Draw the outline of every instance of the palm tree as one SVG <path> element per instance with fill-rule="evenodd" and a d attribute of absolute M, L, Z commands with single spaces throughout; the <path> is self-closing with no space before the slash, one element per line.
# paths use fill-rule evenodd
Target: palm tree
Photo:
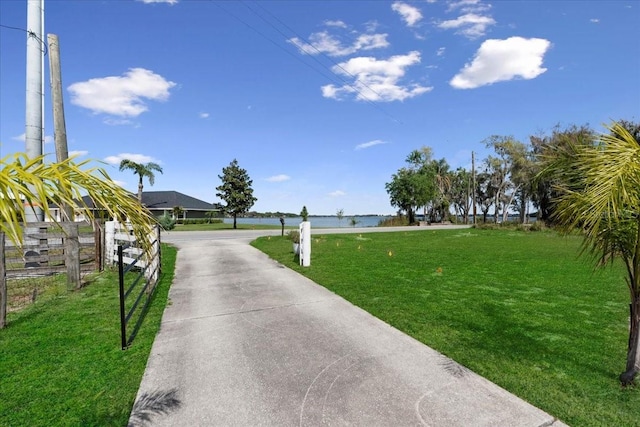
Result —
<path fill-rule="evenodd" d="M 120 171 L 127 170 L 131 170 L 139 176 L 138 191 L 138 199 L 141 204 L 142 202 L 143 180 L 144 177 L 147 177 L 150 185 L 153 186 L 155 179 L 154 171 L 158 172 L 163 173 L 162 169 L 157 163 L 151 162 L 145 164 L 137 163 L 129 159 L 125 159 L 121 161 L 119 168 Z"/>
<path fill-rule="evenodd" d="M 565 145 L 552 147 L 543 160 L 542 178 L 552 176 L 556 178 L 556 186 L 559 196 L 553 201 L 554 212 L 552 217 L 565 233 L 578 229 L 584 233 L 583 251 L 592 254 L 598 266 L 610 265 L 617 257 L 625 264 L 627 275 L 626 280 L 630 297 L 630 327 L 625 371 L 619 376 L 623 386 L 632 384 L 640 368 L 640 142 L 620 123 L 615 122 L 607 128 L 611 133 L 600 135 L 596 144 L 576 138 Z"/>
<path fill-rule="evenodd" d="M 140 208 L 140 204 L 123 188 L 112 181 L 102 168 L 84 168 L 90 161 L 84 161 L 77 164 L 70 159 L 54 163 L 44 163 L 44 156 L 29 159 L 25 153 L 15 153 L 0 159 L 0 232 L 4 232 L 16 246 L 20 246 L 23 240 L 21 224 L 31 206 L 46 206 L 52 201 L 59 205 L 73 206 L 76 213 L 81 213 L 91 221 L 94 217 L 94 211 L 84 204 L 82 197 L 88 195 L 95 205 L 105 210 L 108 216 L 118 219 L 126 218 L 131 224 L 134 233 L 146 250 L 150 249 L 147 237 L 156 223 L 149 211 Z M 45 209 L 45 215 L 55 221 L 50 212 Z"/>

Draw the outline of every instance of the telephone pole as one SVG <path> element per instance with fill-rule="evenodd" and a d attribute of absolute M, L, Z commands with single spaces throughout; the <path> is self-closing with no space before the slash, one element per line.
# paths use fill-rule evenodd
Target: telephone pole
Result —
<path fill-rule="evenodd" d="M 475 155 L 473 151 L 472 152 L 472 183 L 473 181 L 472 188 L 472 195 L 473 217 L 473 223 L 475 226 L 476 222 L 476 184 L 475 163 Z"/>
<path fill-rule="evenodd" d="M 48 34 L 47 38 L 49 49 L 49 59 L 52 101 L 53 107 L 54 131 L 54 137 L 56 156 L 57 162 L 62 162 L 68 158 L 68 151 L 65 120 L 63 99 L 60 56 L 59 41 L 57 35 L 52 34 Z"/>
<path fill-rule="evenodd" d="M 42 155 L 43 149 L 44 116 L 43 112 L 44 104 L 43 60 L 45 44 L 43 40 L 44 26 L 44 0 L 27 0 L 27 43 L 26 66 L 26 103 L 25 138 L 26 154 L 29 159 L 33 159 Z M 27 211 L 26 221 L 43 221 L 43 216 L 42 206 L 31 206 Z"/>

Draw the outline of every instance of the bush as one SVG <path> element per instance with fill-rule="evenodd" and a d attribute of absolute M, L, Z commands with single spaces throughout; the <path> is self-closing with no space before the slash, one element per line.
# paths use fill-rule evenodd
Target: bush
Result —
<path fill-rule="evenodd" d="M 378 226 L 381 227 L 402 226 L 406 226 L 409 225 L 408 218 L 403 215 L 402 215 L 382 220 L 379 221 Z"/>
<path fill-rule="evenodd" d="M 294 243 L 300 243 L 300 234 L 298 230 L 290 230 L 287 235 L 288 235 L 289 239 Z"/>
<path fill-rule="evenodd" d="M 165 230 L 171 230 L 175 228 L 176 221 L 169 215 L 166 213 L 160 217 L 158 221 L 161 227 Z"/>
<path fill-rule="evenodd" d="M 223 223 L 223 219 L 217 218 L 213 219 L 203 218 L 199 218 L 195 219 L 181 219 L 177 220 L 177 224 L 189 225 L 192 224 L 198 225 L 199 224 L 216 224 Z"/>

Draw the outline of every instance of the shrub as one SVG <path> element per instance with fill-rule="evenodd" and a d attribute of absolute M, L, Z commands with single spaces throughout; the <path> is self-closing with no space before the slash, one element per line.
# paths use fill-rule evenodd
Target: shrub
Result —
<path fill-rule="evenodd" d="M 381 227 L 402 226 L 405 226 L 410 225 L 406 216 L 400 215 L 401 216 L 397 216 L 389 218 L 384 219 L 379 221 L 378 226 Z"/>
<path fill-rule="evenodd" d="M 287 235 L 288 235 L 289 239 L 294 243 L 300 243 L 300 234 L 298 230 L 290 230 Z"/>
<path fill-rule="evenodd" d="M 161 227 L 165 230 L 171 230 L 175 228 L 176 221 L 167 213 L 165 213 L 160 217 L 158 221 Z"/>

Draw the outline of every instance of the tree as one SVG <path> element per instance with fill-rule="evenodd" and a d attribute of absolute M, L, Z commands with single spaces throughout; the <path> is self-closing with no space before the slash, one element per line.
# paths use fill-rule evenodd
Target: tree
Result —
<path fill-rule="evenodd" d="M 337 210 L 336 215 L 338 219 L 341 228 L 341 222 L 344 217 L 344 209 L 341 208 Z"/>
<path fill-rule="evenodd" d="M 451 177 L 449 194 L 457 216 L 462 217 L 463 223 L 467 224 L 471 206 L 471 173 L 463 168 L 459 168 L 452 173 Z"/>
<path fill-rule="evenodd" d="M 207 218 L 207 223 L 211 223 L 213 218 L 217 217 L 218 215 L 218 211 L 216 210 L 211 210 L 204 213 L 204 214 Z"/>
<path fill-rule="evenodd" d="M 174 206 L 172 209 L 172 216 L 175 221 L 182 219 L 180 217 L 184 214 L 184 210 L 182 206 Z"/>
<path fill-rule="evenodd" d="M 108 216 L 120 220 L 126 218 L 131 225 L 134 233 L 147 252 L 150 248 L 148 236 L 156 222 L 147 209 L 141 209 L 139 202 L 126 190 L 112 181 L 103 169 L 94 167 L 85 168 L 90 161 L 75 163 L 72 159 L 51 163 L 44 163 L 44 156 L 29 159 L 25 153 L 15 153 L 0 159 L 0 231 L 5 232 L 11 241 L 17 246 L 21 245 L 23 237 L 20 223 L 31 206 L 47 206 L 53 201 L 58 205 L 72 206 L 76 213 L 80 213 L 92 221 L 95 212 L 82 202 L 84 194 L 92 200 L 94 206 L 98 206 L 106 212 Z M 45 214 L 54 221 L 49 210 L 45 210 Z"/>
<path fill-rule="evenodd" d="M 139 176 L 138 189 L 138 199 L 141 204 L 142 202 L 143 182 L 143 178 L 147 178 L 151 186 L 153 186 L 155 179 L 154 171 L 158 172 L 163 173 L 162 169 L 157 163 L 151 162 L 144 164 L 137 163 L 129 159 L 125 159 L 121 161 L 119 168 L 120 171 L 128 170 L 132 170 L 135 174 Z"/>
<path fill-rule="evenodd" d="M 554 152 L 566 150 L 571 146 L 580 145 L 588 145 L 593 146 L 596 141 L 595 132 L 587 125 L 578 126 L 572 125 L 562 130 L 557 124 L 553 129 L 550 136 L 540 135 L 530 137 L 532 152 L 535 162 L 534 167 L 539 169 L 544 161 L 545 157 L 554 156 Z M 554 208 L 552 202 L 558 196 L 556 188 L 560 186 L 560 181 L 561 177 L 557 175 L 553 176 L 538 173 L 533 183 L 532 194 L 532 199 L 533 205 L 538 209 L 538 216 L 537 220 L 542 220 L 548 225 L 552 225 L 553 210 Z"/>
<path fill-rule="evenodd" d="M 496 189 L 493 187 L 491 177 L 488 172 L 485 171 L 478 174 L 476 178 L 476 192 L 475 190 L 476 198 L 475 203 L 479 206 L 483 216 L 483 223 L 487 223 L 487 216 L 490 209 L 494 202 Z"/>
<path fill-rule="evenodd" d="M 392 175 L 392 180 L 384 185 L 390 197 L 390 202 L 391 206 L 396 207 L 407 213 L 408 220 L 410 224 L 415 223 L 415 207 L 424 205 L 420 196 L 424 191 L 423 189 L 428 185 L 427 181 L 417 171 L 406 168 L 400 168 L 397 173 Z"/>
<path fill-rule="evenodd" d="M 595 145 L 569 140 L 564 144 L 552 146 L 545 154 L 542 177 L 560 177 L 553 185 L 558 195 L 552 202 L 553 208 L 552 220 L 566 233 L 579 229 L 584 234 L 583 251 L 593 255 L 597 265 L 602 266 L 612 263 L 616 259 L 621 259 L 626 268 L 627 275 L 626 279 L 630 297 L 630 323 L 625 371 L 619 376 L 623 386 L 632 384 L 640 368 L 640 139 L 633 136 L 622 124 L 614 122 L 609 128 L 610 133 L 600 135 Z"/>
<path fill-rule="evenodd" d="M 524 144 L 516 140 L 511 136 L 505 136 L 493 135 L 484 141 L 487 148 L 492 148 L 497 156 L 489 156 L 485 161 L 487 169 L 490 174 L 492 180 L 492 184 L 495 189 L 494 200 L 494 222 L 498 223 L 498 216 L 501 209 L 503 216 L 503 222 L 507 221 L 509 209 L 513 202 L 517 193 L 523 184 L 514 179 L 518 169 L 518 163 L 523 161 L 526 156 L 527 150 Z"/>
<path fill-rule="evenodd" d="M 216 187 L 217 192 L 216 196 L 223 200 L 227 204 L 222 207 L 223 211 L 233 217 L 233 228 L 237 229 L 237 216 L 247 212 L 254 204 L 258 200 L 253 195 L 252 182 L 246 170 L 239 167 L 237 160 L 235 158 L 227 167 L 223 168 L 222 175 L 217 176 L 223 181 L 220 186 Z"/>

